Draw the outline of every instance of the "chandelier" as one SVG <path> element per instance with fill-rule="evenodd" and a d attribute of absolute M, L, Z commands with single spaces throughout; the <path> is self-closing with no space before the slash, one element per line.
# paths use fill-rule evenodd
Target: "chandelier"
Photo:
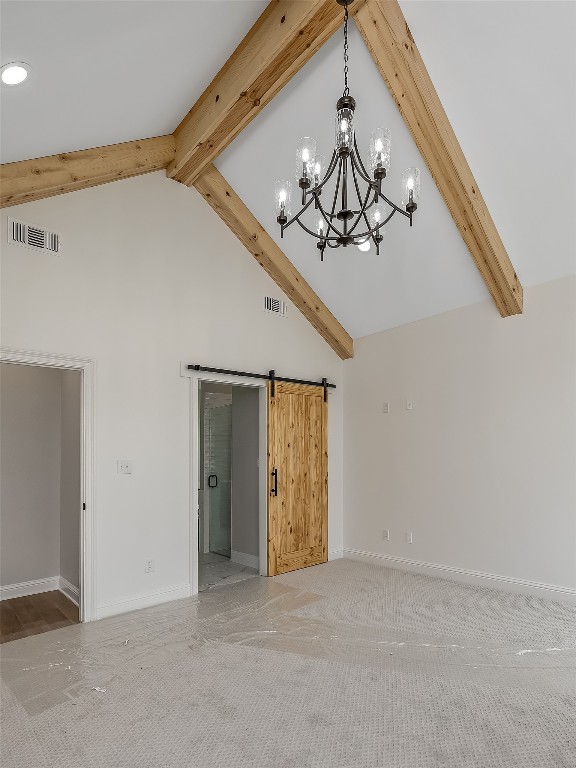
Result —
<path fill-rule="evenodd" d="M 388 129 L 379 128 L 372 131 L 370 139 L 369 162 L 370 173 L 366 169 L 357 147 L 354 125 L 355 100 L 350 94 L 348 84 L 348 5 L 351 0 L 336 0 L 344 9 L 344 91 L 336 106 L 335 137 L 335 149 L 327 166 L 324 155 L 318 154 L 315 140 L 309 137 L 301 138 L 296 151 L 296 177 L 301 193 L 301 210 L 291 217 L 292 184 L 287 180 L 276 182 L 275 199 L 277 218 L 282 238 L 286 229 L 296 221 L 304 231 L 316 238 L 322 262 L 326 248 L 354 245 L 367 252 L 372 241 L 375 245 L 377 255 L 384 235 L 384 227 L 397 212 L 410 219 L 410 226 L 420 198 L 420 171 L 416 168 L 407 168 L 402 177 L 402 193 L 401 208 L 382 193 L 382 183 L 390 169 L 391 135 Z M 322 198 L 327 183 L 334 175 L 336 179 L 334 194 L 329 196 L 328 205 L 323 205 Z M 301 218 L 311 207 L 317 221 L 308 226 Z"/>

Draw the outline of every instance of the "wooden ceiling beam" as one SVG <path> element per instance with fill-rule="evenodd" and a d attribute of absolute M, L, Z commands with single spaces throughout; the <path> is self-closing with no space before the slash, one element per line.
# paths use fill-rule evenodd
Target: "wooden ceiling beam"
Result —
<path fill-rule="evenodd" d="M 0 207 L 7 207 L 135 176 L 166 168 L 175 157 L 175 140 L 173 135 L 128 142 L 6 164 L 0 165 Z"/>
<path fill-rule="evenodd" d="M 397 0 L 368 0 L 355 14 L 355 21 L 411 133 L 492 296 L 502 317 L 521 313 L 523 304 L 522 287 L 481 194 L 420 55 Z"/>
<path fill-rule="evenodd" d="M 253 256 L 279 287 L 291 300 L 318 332 L 343 360 L 353 357 L 353 340 L 320 299 L 275 242 L 256 219 L 213 164 L 209 164 L 194 182 L 194 186 L 222 220 Z"/>
<path fill-rule="evenodd" d="M 343 8 L 334 0 L 272 0 L 240 44 L 175 131 L 176 143 L 176 158 L 167 171 L 169 176 L 186 185 L 191 185 L 207 165 L 211 163 L 309 60 L 342 24 Z M 350 16 L 358 12 L 366 0 L 354 0 L 350 8 Z"/>

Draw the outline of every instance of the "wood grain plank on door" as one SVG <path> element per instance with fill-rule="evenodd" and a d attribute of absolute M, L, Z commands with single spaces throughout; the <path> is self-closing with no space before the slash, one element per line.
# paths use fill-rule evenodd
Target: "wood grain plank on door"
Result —
<path fill-rule="evenodd" d="M 277 495 L 269 494 L 268 557 L 269 576 L 327 561 L 327 408 L 322 387 L 276 382 L 274 398 L 269 384 L 268 433 L 269 476 L 271 484 L 274 470 L 278 472 Z"/>

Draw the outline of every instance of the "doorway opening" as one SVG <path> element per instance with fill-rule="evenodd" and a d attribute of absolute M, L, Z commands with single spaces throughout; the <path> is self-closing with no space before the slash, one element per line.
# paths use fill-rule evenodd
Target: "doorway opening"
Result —
<path fill-rule="evenodd" d="M 2 347 L 0 351 L 0 398 L 2 429 L 0 544 L 0 611 L 12 625 L 12 633 L 34 634 L 71 623 L 91 621 L 96 618 L 95 584 L 94 487 L 94 361 L 90 359 Z M 36 558 L 30 555 L 40 540 L 42 551 L 36 549 Z M 21 598 L 31 606 L 20 605 L 14 601 Z"/>
<path fill-rule="evenodd" d="M 200 381 L 198 391 L 199 457 L 198 482 L 198 590 L 205 591 L 220 585 L 235 583 L 260 574 L 260 398 L 258 388 L 211 381 Z"/>
<path fill-rule="evenodd" d="M 0 399 L 2 423 L 0 479 L 2 512 L 0 518 L 1 557 L 0 562 L 0 635 L 3 642 L 80 622 L 80 537 L 82 494 L 81 448 L 82 416 L 82 371 L 0 362 Z"/>

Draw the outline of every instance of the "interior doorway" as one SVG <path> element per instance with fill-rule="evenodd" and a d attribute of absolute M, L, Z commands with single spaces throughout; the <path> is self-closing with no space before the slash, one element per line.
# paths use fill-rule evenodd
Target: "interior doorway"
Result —
<path fill-rule="evenodd" d="M 201 380 L 198 393 L 199 441 L 198 530 L 198 587 L 200 592 L 224 584 L 229 584 L 259 575 L 260 570 L 260 518 L 259 477 L 260 437 L 260 403 L 257 388 Z"/>
<path fill-rule="evenodd" d="M 79 622 L 81 573 L 80 569 L 81 485 L 82 371 L 0 362 L 1 448 L 0 480 L 1 494 L 0 535 L 1 542 L 0 573 L 1 601 L 0 608 L 0 636 L 3 642 Z"/>
<path fill-rule="evenodd" d="M 190 594 L 226 581 L 220 578 L 207 585 L 208 560 L 216 567 L 245 565 L 256 570 L 256 561 L 243 558 L 243 554 L 253 558 L 247 544 L 238 544 L 234 533 L 254 530 L 234 520 L 234 469 L 243 466 L 233 458 L 230 470 L 218 466 L 219 456 L 212 465 L 205 455 L 207 408 L 228 408 L 234 403 L 234 392 L 252 392 L 252 432 L 257 431 L 257 505 L 251 496 L 250 508 L 257 506 L 258 573 L 262 576 L 271 576 L 326 562 L 328 558 L 328 393 L 335 385 L 324 379 L 319 383 L 298 379 L 276 377 L 274 370 L 265 375 L 191 365 L 182 362 L 180 375 L 190 377 L 191 454 L 190 493 Z M 253 476 L 255 451 L 244 448 L 237 454 L 250 463 L 240 471 L 242 477 Z M 225 430 L 231 418 L 234 435 L 234 408 L 231 417 L 221 413 L 212 419 L 218 430 Z M 220 507 L 222 500 L 228 498 L 228 477 L 231 484 L 231 506 Z M 209 514 L 212 501 L 214 518 Z M 220 492 L 210 496 L 220 486 Z"/>

